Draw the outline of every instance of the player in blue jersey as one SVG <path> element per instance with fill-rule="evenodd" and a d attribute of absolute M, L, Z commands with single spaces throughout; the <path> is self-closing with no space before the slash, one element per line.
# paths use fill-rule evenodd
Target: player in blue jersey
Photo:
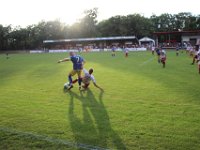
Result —
<path fill-rule="evenodd" d="M 63 59 L 58 61 L 58 63 L 64 62 L 67 61 L 71 61 L 73 64 L 73 70 L 69 73 L 68 78 L 69 82 L 69 86 L 68 90 L 71 90 L 69 89 L 73 88 L 72 81 L 72 75 L 73 77 L 76 73 L 78 75 L 78 79 L 79 89 L 81 89 L 81 74 L 83 67 L 83 66 L 85 62 L 85 61 L 81 56 L 77 55 L 73 52 L 71 52 L 69 53 L 70 57 L 69 58 L 65 58 Z"/>

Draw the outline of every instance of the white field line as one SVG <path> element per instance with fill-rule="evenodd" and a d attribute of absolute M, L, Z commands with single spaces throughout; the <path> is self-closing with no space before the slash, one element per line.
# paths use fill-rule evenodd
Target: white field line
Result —
<path fill-rule="evenodd" d="M 149 59 L 140 64 L 140 66 L 144 65 L 150 62 L 155 58 L 153 57 Z"/>
<path fill-rule="evenodd" d="M 90 150 L 109 150 L 107 149 L 96 146 L 90 145 L 79 143 L 74 143 L 66 140 L 58 139 L 46 136 L 33 133 L 29 132 L 18 131 L 13 129 L 7 128 L 1 128 L 0 126 L 0 131 L 9 133 L 14 134 L 16 134 L 21 137 L 29 138 L 33 138 L 39 140 L 46 141 L 51 143 L 60 144 L 70 147 L 85 149 Z"/>

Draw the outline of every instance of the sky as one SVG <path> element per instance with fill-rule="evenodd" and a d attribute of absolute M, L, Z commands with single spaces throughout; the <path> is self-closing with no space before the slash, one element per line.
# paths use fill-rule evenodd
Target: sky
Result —
<path fill-rule="evenodd" d="M 194 15 L 200 15 L 200 8 L 198 4 L 198 0 L 138 0 L 0 0 L 0 24 L 5 26 L 9 25 L 25 27 L 29 25 L 36 24 L 43 20 L 46 21 L 50 21 L 58 19 L 62 22 L 71 25 L 79 19 L 83 17 L 84 10 L 93 9 L 91 8 L 98 7 L 98 15 L 97 20 L 100 21 L 107 19 L 113 16 L 120 15 L 127 15 L 131 14 L 138 13 L 146 17 L 150 17 L 152 14 L 159 15 L 164 13 L 175 14 L 182 12 L 190 12 Z"/>

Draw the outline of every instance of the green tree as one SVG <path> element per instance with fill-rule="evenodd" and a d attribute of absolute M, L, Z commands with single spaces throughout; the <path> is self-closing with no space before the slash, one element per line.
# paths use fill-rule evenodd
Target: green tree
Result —
<path fill-rule="evenodd" d="M 8 42 L 10 31 L 11 33 L 11 25 L 5 27 L 2 25 L 0 25 L 0 50 L 5 50 L 9 48 L 8 45 L 9 47 L 9 40 Z"/>
<path fill-rule="evenodd" d="M 121 31 L 123 27 L 122 28 L 122 23 L 124 19 L 123 16 L 114 16 L 116 17 L 112 17 L 107 20 L 105 20 L 99 23 L 97 26 L 99 33 L 101 33 L 101 36 L 118 36 L 122 35 Z M 122 32 L 126 32 L 127 31 L 122 31 Z"/>
<path fill-rule="evenodd" d="M 126 36 L 135 35 L 139 37 L 146 36 L 150 36 L 153 31 L 153 27 L 152 23 L 149 19 L 144 17 L 139 14 L 135 14 L 131 15 L 123 16 L 118 16 L 112 17 L 99 23 L 97 26 L 98 31 L 101 33 L 101 36 Z"/>

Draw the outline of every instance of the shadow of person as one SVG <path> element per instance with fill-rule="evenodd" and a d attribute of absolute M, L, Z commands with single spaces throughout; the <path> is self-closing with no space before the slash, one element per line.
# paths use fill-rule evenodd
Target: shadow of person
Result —
<path fill-rule="evenodd" d="M 78 100 L 82 101 L 86 100 L 81 93 L 81 96 L 80 96 L 75 93 L 71 91 L 68 91 L 68 92 L 70 96 L 69 112 L 68 115 L 70 124 L 73 134 L 76 144 L 75 146 L 79 148 L 89 147 L 86 145 L 84 145 L 81 143 L 88 144 L 95 142 L 93 141 L 86 136 L 88 136 L 88 132 L 92 132 L 94 135 L 95 136 L 97 134 L 94 127 L 92 122 L 93 122 L 91 117 L 86 107 L 82 107 L 83 109 L 83 119 L 79 118 L 80 115 L 79 115 L 74 107 L 74 99 L 78 99 Z M 78 146 L 81 144 L 83 146 Z M 79 110 L 78 112 L 80 112 Z M 83 106 L 83 103 L 82 104 Z"/>
<path fill-rule="evenodd" d="M 97 99 L 90 89 L 89 89 L 84 92 L 84 93 L 80 92 L 80 95 L 77 94 L 71 91 L 69 92 L 70 96 L 69 113 L 69 118 L 74 137 L 75 137 L 76 143 L 83 143 L 90 144 L 106 148 L 110 148 L 108 147 L 112 145 L 114 146 L 112 148 L 121 150 L 126 149 L 126 148 L 120 137 L 112 128 L 110 122 L 109 116 L 103 102 L 103 96 L 104 92 L 102 91 L 101 90 Z M 78 118 L 76 114 L 75 115 L 74 104 L 74 99 L 79 99 L 82 105 L 83 119 Z"/>

